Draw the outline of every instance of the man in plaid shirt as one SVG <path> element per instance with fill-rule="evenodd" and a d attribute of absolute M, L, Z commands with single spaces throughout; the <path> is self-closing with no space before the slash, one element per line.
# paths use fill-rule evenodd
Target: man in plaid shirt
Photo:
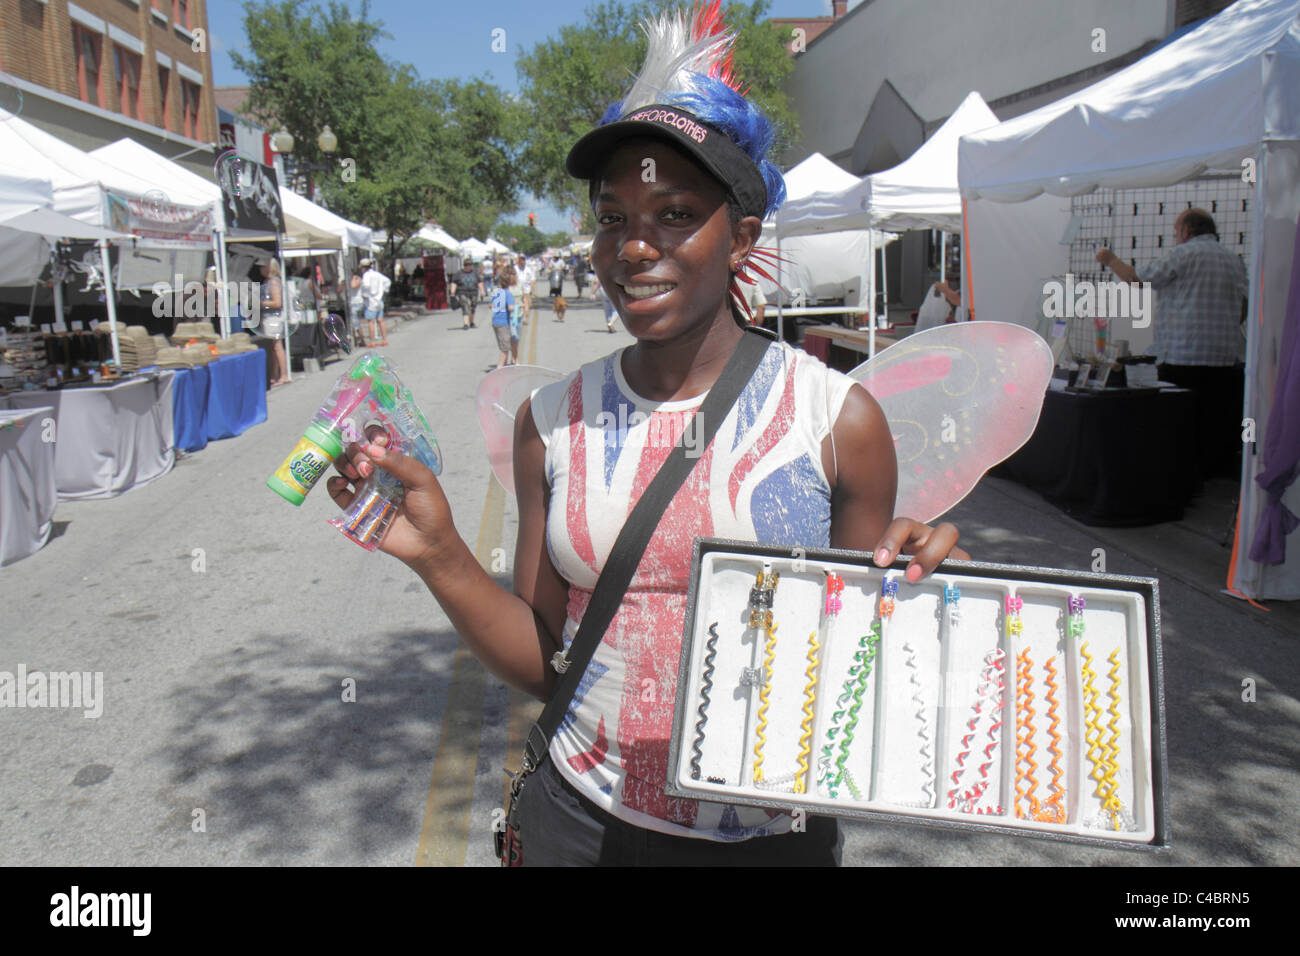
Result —
<path fill-rule="evenodd" d="M 1147 282 L 1159 293 L 1153 332 L 1160 379 L 1193 391 L 1202 477 L 1239 477 L 1240 466 L 1244 371 L 1238 362 L 1248 290 L 1246 269 L 1240 257 L 1220 245 L 1214 220 L 1204 209 L 1188 208 L 1175 221 L 1176 246 L 1168 255 L 1140 271 L 1123 262 L 1110 249 L 1100 249 L 1095 258 L 1125 282 Z"/>

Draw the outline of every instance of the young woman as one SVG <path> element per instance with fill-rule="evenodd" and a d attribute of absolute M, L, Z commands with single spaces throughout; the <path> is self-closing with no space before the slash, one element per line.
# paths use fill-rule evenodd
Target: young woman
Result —
<path fill-rule="evenodd" d="M 272 351 L 274 365 L 272 387 L 288 384 L 292 381 L 283 340 L 285 328 L 283 288 L 278 260 L 272 258 L 259 260 L 257 268 L 260 275 L 260 330 L 262 334 L 275 339 Z"/>
<path fill-rule="evenodd" d="M 663 435 L 679 436 L 746 332 L 730 288 L 752 252 L 764 216 L 785 194 L 779 173 L 764 158 L 771 130 L 743 150 L 702 102 L 645 111 L 630 95 L 612 121 L 585 136 L 569 154 L 568 170 L 589 181 L 597 227 L 592 265 L 635 344 L 534 393 L 517 414 L 514 464 L 520 519 L 512 594 L 495 585 L 456 532 L 446 497 L 433 475 L 415 461 L 374 444 L 348 447 L 327 487 L 340 507 L 351 503 L 354 484 L 380 466 L 408 486 L 403 508 L 381 546 L 419 574 L 472 651 L 501 679 L 545 701 L 555 683 L 550 657 L 572 639 L 621 524 L 671 450 Z M 890 431 L 878 406 L 861 387 L 802 353 L 775 342 L 668 508 L 541 769 L 532 775 L 519 800 L 524 864 L 835 864 L 840 852 L 835 821 L 811 817 L 805 832 L 792 832 L 790 815 L 666 797 L 668 747 L 692 546 L 697 534 L 782 545 L 873 550 L 880 567 L 902 552 L 913 555 L 905 576 L 918 581 L 948 556 L 963 558 L 953 525 L 930 527 L 893 514 L 897 470 Z M 708 95 L 758 115 L 735 91 L 708 88 Z M 613 435 L 597 422 L 613 421 L 641 421 Z M 655 681 L 654 701 L 643 699 L 646 679 Z M 642 177 L 649 160 L 657 173 L 651 182 Z M 616 414 L 620 405 L 645 417 Z"/>

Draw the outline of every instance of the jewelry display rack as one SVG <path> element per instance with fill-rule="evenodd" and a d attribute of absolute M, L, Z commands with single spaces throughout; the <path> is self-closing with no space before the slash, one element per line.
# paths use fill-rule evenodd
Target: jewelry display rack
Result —
<path fill-rule="evenodd" d="M 824 815 L 1030 835 L 1065 841 L 1151 849 L 1166 847 L 1165 736 L 1160 660 L 1158 587 L 1156 579 L 953 560 L 917 585 L 905 581 L 903 560 L 880 570 L 864 552 L 774 548 L 714 539 L 696 539 L 666 788 L 669 795 Z"/>

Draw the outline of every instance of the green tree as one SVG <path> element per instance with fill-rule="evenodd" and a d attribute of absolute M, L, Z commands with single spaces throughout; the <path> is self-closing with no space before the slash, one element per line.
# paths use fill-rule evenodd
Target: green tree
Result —
<path fill-rule="evenodd" d="M 509 223 L 498 225 L 495 230 L 496 238 L 522 253 L 529 256 L 541 254 L 548 245 L 548 237 L 535 228 L 526 224 Z"/>
<path fill-rule="evenodd" d="M 522 54 L 516 64 L 532 124 L 525 132 L 520 162 L 521 185 L 563 209 L 581 213 L 584 233 L 594 229 L 585 186 L 564 171 L 564 159 L 573 143 L 597 124 L 607 107 L 625 95 L 645 55 L 646 39 L 639 26 L 643 17 L 667 9 L 682 8 L 681 0 L 646 0 L 630 4 L 609 0 L 587 9 L 585 23 L 560 27 L 559 36 L 537 43 L 530 53 Z M 798 136 L 797 120 L 782 86 L 794 66 L 783 45 L 788 38 L 777 26 L 763 20 L 771 0 L 755 0 L 749 3 L 730 2 L 724 10 L 725 22 L 737 35 L 733 61 L 738 78 L 749 88 L 747 96 L 765 110 L 778 129 L 772 157 L 777 157 Z"/>
<path fill-rule="evenodd" d="M 342 216 L 388 231 L 389 257 L 430 218 L 437 218 L 455 235 L 486 234 L 501 213 L 518 208 L 514 168 L 520 109 L 496 88 L 481 81 L 446 83 L 422 81 L 411 66 L 386 62 L 374 45 L 384 34 L 382 23 L 370 19 L 368 0 L 364 0 L 356 18 L 342 2 L 307 6 L 303 0 L 249 0 L 244 6 L 249 55 L 231 54 L 234 62 L 250 79 L 250 112 L 291 133 L 296 141 L 291 160 L 299 168 L 310 167 L 328 205 Z M 317 146 L 318 133 L 328 124 L 337 136 L 339 149 L 331 156 Z"/>

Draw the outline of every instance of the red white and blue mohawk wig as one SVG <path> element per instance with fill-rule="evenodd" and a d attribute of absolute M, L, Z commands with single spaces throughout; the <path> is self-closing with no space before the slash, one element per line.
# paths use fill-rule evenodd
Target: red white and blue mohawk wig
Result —
<path fill-rule="evenodd" d="M 591 181 L 618 141 L 633 137 L 661 138 L 682 148 L 721 182 L 744 215 L 767 219 L 785 199 L 784 177 L 765 156 L 775 138 L 772 123 L 758 108 L 746 100 L 731 67 L 735 34 L 725 31 L 718 0 L 696 8 L 688 19 L 679 11 L 642 22 L 649 41 L 645 61 L 626 98 L 608 107 L 597 128 L 578 141 L 567 156 L 566 169 L 573 176 Z M 750 315 L 737 280 L 753 285 L 752 272 L 774 281 L 756 260 L 775 263 L 775 251 L 755 246 L 734 275 L 729 290 L 741 314 Z"/>

